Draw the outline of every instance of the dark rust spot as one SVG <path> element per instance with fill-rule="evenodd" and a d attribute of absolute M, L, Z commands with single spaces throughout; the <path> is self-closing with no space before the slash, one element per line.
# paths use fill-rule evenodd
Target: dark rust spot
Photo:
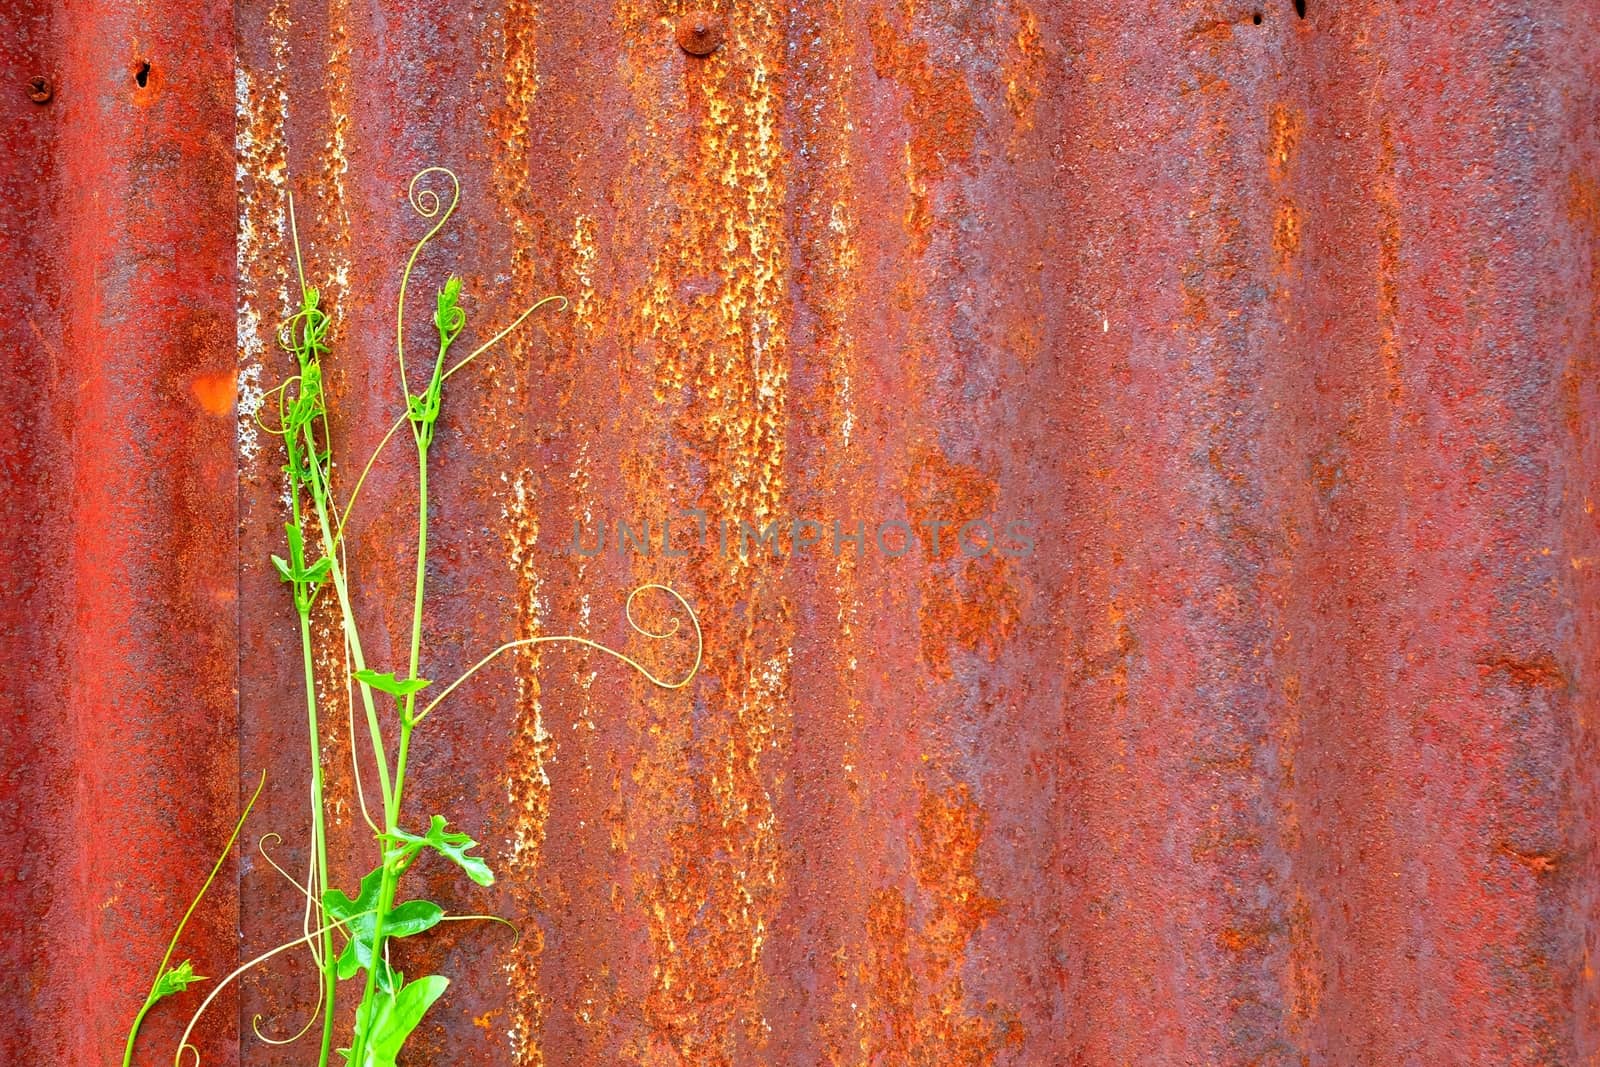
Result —
<path fill-rule="evenodd" d="M 30 99 L 36 103 L 43 104 L 49 102 L 53 96 L 53 86 L 49 78 L 42 76 L 34 76 L 29 81 L 28 95 Z"/>
<path fill-rule="evenodd" d="M 689 13 L 680 20 L 676 33 L 676 41 L 684 51 L 695 56 L 708 56 L 721 46 L 723 39 L 723 28 L 721 18 L 705 10 L 697 10 Z"/>

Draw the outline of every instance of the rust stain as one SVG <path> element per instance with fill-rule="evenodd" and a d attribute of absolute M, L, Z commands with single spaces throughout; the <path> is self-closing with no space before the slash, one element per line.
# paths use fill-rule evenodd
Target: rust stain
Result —
<path fill-rule="evenodd" d="M 288 10 L 287 0 L 278 0 L 268 12 L 270 69 L 256 70 L 244 59 L 235 65 L 235 151 L 240 173 L 237 268 L 239 276 L 237 322 L 240 367 L 238 374 L 238 445 L 241 461 L 252 461 L 262 447 L 257 420 L 271 418 L 276 412 L 263 411 L 266 391 L 277 384 L 267 365 L 277 353 L 277 329 L 289 309 L 289 267 L 280 252 L 287 229 L 287 212 L 284 198 L 287 165 L 285 135 L 286 105 L 283 67 L 286 61 Z"/>
<path fill-rule="evenodd" d="M 496 15 L 500 83 L 491 87 L 496 102 L 488 123 L 493 155 L 492 191 L 509 226 L 509 262 L 504 269 L 507 283 L 497 304 L 499 317 L 507 321 L 532 300 L 540 269 L 532 190 L 527 165 L 541 88 L 539 38 L 542 10 L 533 0 L 511 0 Z M 512 862 L 526 888 L 517 893 L 521 905 L 540 910 L 548 903 L 539 880 L 553 802 L 550 768 L 560 745 L 545 723 L 543 670 L 546 658 L 538 645 L 520 651 L 516 688 L 516 715 L 505 783 L 512 810 L 509 826 Z M 516 578 L 518 638 L 540 636 L 550 611 L 536 554 L 540 529 L 535 499 L 544 484 L 537 471 L 525 468 L 516 473 L 504 498 L 508 562 Z M 541 981 L 546 943 L 542 935 L 522 943 L 505 963 L 506 982 L 511 996 L 506 1033 L 514 1062 L 538 1067 L 546 1062 L 544 1027 L 552 1009 L 549 993 Z M 485 371 L 494 384 L 503 365 L 514 376 L 535 365 L 532 335 L 519 331 L 488 359 Z"/>
<path fill-rule="evenodd" d="M 985 894 L 976 868 L 985 819 L 968 786 L 956 785 L 939 792 L 923 787 L 912 848 L 916 895 L 886 886 L 873 896 L 867 921 L 872 950 L 868 963 L 873 1027 L 864 1050 L 868 1064 L 901 1065 L 939 1064 L 954 1067 L 984 1067 L 996 1063 L 1003 1046 L 1022 1037 L 1013 1019 L 969 1005 L 961 971 L 968 947 L 981 927 L 998 913 L 999 903 Z"/>
<path fill-rule="evenodd" d="M 1501 679 L 1519 688 L 1565 691 L 1570 685 L 1568 674 L 1550 652 L 1545 651 L 1526 656 L 1501 653 L 1486 655 L 1477 660 L 1476 666 L 1482 676 Z"/>
<path fill-rule="evenodd" d="M 1531 851 L 1518 849 L 1507 843 L 1501 843 L 1498 847 L 1499 852 L 1508 857 L 1535 875 L 1549 875 L 1557 871 L 1561 860 L 1557 854 L 1545 851 Z"/>
<path fill-rule="evenodd" d="M 1267 156 L 1269 181 L 1275 186 L 1283 186 L 1290 181 L 1307 122 L 1304 110 L 1281 101 L 1273 105 L 1269 115 Z M 1282 194 L 1279 198 L 1274 212 L 1271 243 L 1280 269 L 1291 269 L 1301 250 L 1302 233 L 1306 222 L 1305 212 L 1290 195 Z"/>
<path fill-rule="evenodd" d="M 337 346 L 345 338 L 351 303 L 351 268 L 352 240 L 346 183 L 349 169 L 348 142 L 351 119 L 351 96 L 355 89 L 356 75 L 353 71 L 349 0 L 328 0 L 326 49 L 327 87 L 326 133 L 314 172 L 316 213 L 308 229 L 308 250 L 327 291 L 325 302 L 330 318 L 330 343 Z M 337 377 L 341 382 L 347 377 L 340 373 Z"/>
<path fill-rule="evenodd" d="M 521 666 L 516 677 L 518 714 L 507 760 L 506 796 L 512 812 L 508 873 L 526 882 L 537 878 L 546 840 L 552 793 L 550 769 L 558 747 L 545 722 L 541 673 L 545 658 L 538 644 L 517 651 Z M 539 541 L 538 519 L 529 497 L 534 481 L 532 473 L 524 469 L 514 478 L 507 506 L 505 538 L 509 563 L 516 576 L 518 592 L 516 640 L 542 635 L 547 613 L 535 551 Z M 529 939 L 506 964 L 507 979 L 514 998 L 510 1012 L 508 1036 L 519 1064 L 541 1064 L 545 1061 L 539 1032 L 550 1006 L 537 981 L 544 944 L 543 934 Z"/>
<path fill-rule="evenodd" d="M 893 79 L 904 87 L 907 95 L 902 114 L 911 132 L 904 146 L 904 175 L 908 196 L 904 224 L 919 254 L 927 249 L 933 221 L 927 183 L 940 179 L 950 165 L 966 162 L 973 149 L 979 117 L 963 71 L 932 61 L 928 42 L 907 36 L 880 8 L 874 8 L 869 16 L 874 69 L 879 77 Z"/>
<path fill-rule="evenodd" d="M 225 416 L 232 412 L 236 396 L 237 376 L 232 371 L 213 375 L 199 375 L 191 380 L 191 392 L 204 411 L 214 415 Z"/>
<path fill-rule="evenodd" d="M 1013 5 L 1018 26 L 1012 40 L 1015 56 L 1005 70 L 1005 102 L 1015 121 L 1013 137 L 1018 137 L 1032 131 L 1035 125 L 1035 108 L 1041 92 L 1040 81 L 1047 55 L 1037 14 L 1026 6 Z"/>
<path fill-rule="evenodd" d="M 1279 101 L 1273 105 L 1269 115 L 1267 156 L 1269 177 L 1274 182 L 1282 182 L 1288 179 L 1305 130 L 1306 116 L 1303 110 L 1287 102 Z"/>
<path fill-rule="evenodd" d="M 1401 340 L 1398 330 L 1401 312 L 1400 294 L 1401 248 L 1402 235 L 1400 205 L 1395 176 L 1396 153 L 1391 125 L 1385 120 L 1379 126 L 1378 174 L 1372 194 L 1377 207 L 1379 252 L 1378 265 L 1378 294 L 1379 354 L 1388 383 L 1388 395 L 1391 402 L 1398 402 L 1404 394 Z"/>
<path fill-rule="evenodd" d="M 1324 969 L 1326 965 L 1315 939 L 1315 929 L 1306 900 L 1301 897 L 1296 900 L 1289 917 L 1289 950 L 1286 961 L 1287 974 L 1285 980 L 1289 993 L 1288 1008 L 1290 1029 L 1297 1034 L 1304 1034 L 1310 1027 L 1318 1012 L 1325 986 Z"/>
<path fill-rule="evenodd" d="M 1587 249 L 1589 267 L 1586 280 L 1590 299 L 1587 328 L 1578 335 L 1590 342 L 1575 345 L 1567 367 L 1563 374 L 1561 394 L 1568 433 L 1580 439 L 1584 432 L 1584 394 L 1586 387 L 1592 387 L 1600 361 L 1592 341 L 1600 332 L 1600 183 L 1588 174 L 1575 170 L 1568 175 L 1567 217 L 1577 231 L 1580 246 Z"/>
<path fill-rule="evenodd" d="M 1304 225 L 1304 215 L 1300 208 L 1291 200 L 1285 199 L 1280 202 L 1274 217 L 1272 243 L 1280 267 L 1288 266 L 1300 254 L 1302 230 Z"/>
<path fill-rule="evenodd" d="M 626 382 L 624 397 L 637 398 L 632 432 L 672 440 L 671 452 L 630 453 L 624 468 L 625 499 L 640 512 L 666 501 L 702 509 L 711 523 L 744 520 L 761 525 L 784 516 L 789 350 L 786 298 L 789 251 L 783 216 L 785 180 L 781 123 L 785 69 L 781 22 L 775 10 L 751 6 L 727 12 L 723 46 L 707 61 L 679 57 L 681 110 L 661 115 L 656 133 L 678 146 L 672 154 L 638 146 L 633 164 L 644 177 L 640 189 L 667 189 L 672 216 L 663 239 L 644 252 L 646 273 L 628 303 L 632 310 L 620 336 L 645 382 Z M 686 568 L 705 627 L 707 704 L 692 723 L 679 713 L 659 723 L 630 826 L 655 854 L 625 885 L 649 935 L 650 963 L 643 1029 L 624 1045 L 624 1062 L 732 1064 L 740 1048 L 760 1050 L 768 1039 L 763 962 L 779 891 L 780 855 L 768 764 L 788 728 L 792 622 L 773 569 L 762 558 L 719 557 L 713 548 L 693 551 Z M 645 56 L 677 52 L 670 27 L 641 14 L 623 29 Z M 654 116 L 658 105 L 653 95 L 633 105 Z"/>

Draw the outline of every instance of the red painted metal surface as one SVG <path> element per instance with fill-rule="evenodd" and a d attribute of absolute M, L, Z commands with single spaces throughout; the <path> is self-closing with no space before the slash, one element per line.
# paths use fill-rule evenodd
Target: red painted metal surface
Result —
<path fill-rule="evenodd" d="M 515 917 L 523 939 L 466 923 L 402 950 L 402 966 L 454 977 L 411 1062 L 578 1065 L 1579 1065 L 1600 1062 L 1597 710 L 1597 348 L 1600 338 L 1600 27 L 1589 0 L 1525 3 L 842 4 L 413 6 L 244 0 L 229 9 L 55 3 L 7 22 L 3 246 L 13 273 L 6 463 L 7 820 L 5 1062 L 108 1062 L 166 935 L 261 766 L 270 782 L 249 837 L 276 830 L 288 870 L 305 863 L 304 722 L 292 612 L 266 561 L 282 531 L 277 452 L 251 414 L 288 365 L 272 337 L 291 300 L 285 193 L 295 191 L 309 273 L 334 308 L 334 429 L 346 478 L 393 418 L 392 310 L 400 262 L 423 227 L 404 205 L 405 181 L 429 163 L 456 169 L 466 190 L 457 220 L 419 265 L 422 283 L 465 275 L 471 342 L 547 292 L 571 298 L 450 385 L 436 463 L 427 677 L 449 677 L 504 638 L 571 631 L 626 645 L 621 601 L 641 581 L 669 581 L 695 603 L 706 630 L 706 670 L 686 693 L 654 691 L 603 657 L 556 648 L 488 673 L 417 734 L 410 816 L 440 811 L 481 838 L 501 880 L 485 891 L 423 867 L 416 882 L 455 908 Z M 830 542 L 776 556 L 571 554 L 572 530 L 677 519 L 692 507 L 717 520 L 916 523 L 906 554 Z M 400 662 L 413 546 L 408 465 L 381 462 L 352 528 L 373 660 Z M 306 1063 L 308 1052 L 253 1037 L 298 1030 L 316 995 L 306 959 L 287 957 L 251 977 L 205 1028 L 205 1063 Z M 297 897 L 251 847 L 188 944 L 210 975 L 299 932 Z M 351 788 L 338 663 L 328 658 L 325 749 L 344 886 L 372 860 Z M 924 524 L 981 517 L 1031 523 L 1032 554 L 967 557 Z M 149 1063 L 170 1048 L 184 1011 L 152 1018 Z"/>
<path fill-rule="evenodd" d="M 0 461 L 5 474 L 2 539 L 8 574 L 0 631 L 6 661 L 0 919 L 8 933 L 0 981 L 0 1063 L 109 1063 L 157 968 L 164 943 L 232 826 L 238 807 L 236 668 L 235 260 L 229 19 L 220 8 L 178 21 L 136 4 L 12 6 L 0 32 L 0 122 L 7 160 L 0 168 L 0 242 L 9 310 L 0 320 L 6 383 Z M 223 883 L 198 915 L 180 949 L 214 975 L 236 952 L 237 894 Z M 174 1014 L 151 1019 L 149 1037 L 170 1049 L 178 1031 Z M 208 1063 L 233 1063 L 235 1042 L 207 1041 Z"/>

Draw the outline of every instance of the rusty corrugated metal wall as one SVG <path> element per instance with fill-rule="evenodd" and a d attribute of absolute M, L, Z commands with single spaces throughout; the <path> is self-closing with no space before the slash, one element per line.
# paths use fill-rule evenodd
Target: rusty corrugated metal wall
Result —
<path fill-rule="evenodd" d="M 708 57 L 679 46 L 683 8 L 651 3 L 137 2 L 12 4 L 2 27 L 0 246 L 7 267 L 3 647 L 6 659 L 0 1061 L 111 1063 L 164 940 L 262 766 L 272 774 L 249 838 L 275 829 L 292 870 L 304 860 L 304 728 L 292 610 L 266 561 L 282 532 L 278 451 L 251 416 L 288 367 L 272 338 L 292 299 L 285 193 L 295 191 L 311 277 L 336 309 L 331 381 L 341 455 L 364 457 L 393 417 L 392 309 L 400 260 L 420 231 L 404 183 L 428 163 L 462 175 L 463 207 L 418 276 L 466 275 L 470 341 L 547 292 L 572 298 L 452 384 L 437 457 L 427 676 L 448 677 L 508 636 L 577 631 L 621 645 L 626 590 L 668 580 L 693 600 L 706 628 L 706 670 L 687 693 L 661 693 L 599 657 L 557 648 L 492 673 L 418 733 L 411 814 L 442 811 L 480 837 L 502 878 L 490 892 L 420 869 L 416 881 L 456 907 L 515 916 L 524 938 L 466 923 L 404 948 L 403 965 L 456 978 L 408 1062 L 577 1065 L 1582 1065 L 1600 1062 L 1597 706 L 1600 272 L 1600 17 L 1593 0 L 886 3 L 727 3 L 705 15 Z M 904 556 L 829 550 L 744 560 L 697 547 L 687 558 L 566 552 L 574 524 L 657 523 L 692 507 L 716 519 L 910 522 L 990 516 L 1032 523 L 1033 554 L 968 558 L 922 534 Z M 203 910 L 184 947 L 209 975 L 299 932 L 297 897 L 252 848 Z M 397 452 L 352 527 L 378 661 L 399 655 L 412 533 L 409 465 Z M 284 958 L 244 983 L 204 1029 L 206 1064 L 307 1062 L 252 1035 L 297 1030 L 316 993 L 305 959 Z M 325 739 L 338 854 L 363 846 L 332 658 Z M 165 1062 L 193 999 L 161 1007 L 147 1026 L 147 1063 Z"/>

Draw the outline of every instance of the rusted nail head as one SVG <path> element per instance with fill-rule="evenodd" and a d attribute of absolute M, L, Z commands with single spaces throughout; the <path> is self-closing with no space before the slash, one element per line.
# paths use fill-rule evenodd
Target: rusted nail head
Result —
<path fill-rule="evenodd" d="M 34 76 L 29 81 L 29 98 L 36 103 L 42 104 L 50 101 L 53 95 L 53 88 L 49 78 L 42 76 Z"/>
<path fill-rule="evenodd" d="M 710 12 L 700 10 L 689 13 L 680 20 L 676 34 L 677 43 L 687 53 L 697 56 L 708 56 L 719 48 L 723 39 L 723 29 L 721 19 Z"/>

